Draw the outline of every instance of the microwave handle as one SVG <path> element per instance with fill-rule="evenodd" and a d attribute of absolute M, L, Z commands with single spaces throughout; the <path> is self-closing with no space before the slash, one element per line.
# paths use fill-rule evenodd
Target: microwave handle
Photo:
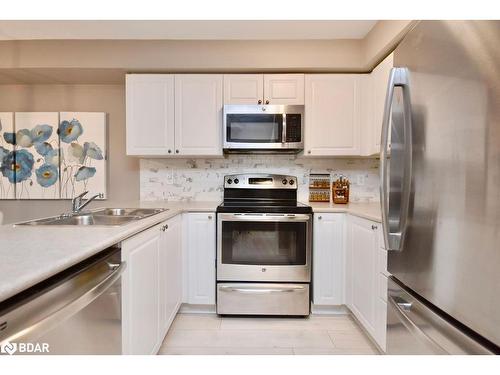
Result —
<path fill-rule="evenodd" d="M 282 144 L 286 143 L 287 126 L 286 123 L 286 113 L 283 113 L 282 118 L 283 116 L 282 129 Z"/>

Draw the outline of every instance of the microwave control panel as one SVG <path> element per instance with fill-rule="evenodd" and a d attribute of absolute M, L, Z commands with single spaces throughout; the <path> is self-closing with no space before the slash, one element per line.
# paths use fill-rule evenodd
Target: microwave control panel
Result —
<path fill-rule="evenodd" d="M 286 137 L 285 142 L 290 143 L 297 142 L 301 142 L 301 137 L 302 139 L 301 132 L 302 127 L 301 120 L 301 114 L 286 114 Z"/>

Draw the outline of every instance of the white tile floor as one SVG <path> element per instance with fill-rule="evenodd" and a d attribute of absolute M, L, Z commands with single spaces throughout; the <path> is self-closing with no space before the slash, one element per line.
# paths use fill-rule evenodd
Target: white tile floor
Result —
<path fill-rule="evenodd" d="M 220 317 L 215 314 L 178 314 L 160 349 L 159 354 L 239 354 L 243 355 L 278 354 L 286 355 L 325 354 L 378 354 L 377 350 L 365 334 L 351 317 L 346 315 L 330 316 L 313 315 L 308 318 L 257 318 L 235 317 Z"/>

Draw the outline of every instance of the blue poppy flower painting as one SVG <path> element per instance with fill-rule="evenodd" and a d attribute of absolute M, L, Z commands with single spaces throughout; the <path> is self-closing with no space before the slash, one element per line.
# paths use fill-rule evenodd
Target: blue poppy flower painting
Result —
<path fill-rule="evenodd" d="M 53 130 L 52 126 L 45 124 L 41 124 L 43 125 L 36 125 L 31 131 L 31 137 L 32 141 L 36 144 L 37 143 L 44 142 L 49 139 L 52 134 Z"/>
<path fill-rule="evenodd" d="M 14 183 L 19 183 L 24 181 L 31 177 L 32 173 L 32 169 L 34 164 L 34 158 L 32 154 L 27 150 L 21 149 L 22 150 L 13 151 L 9 152 L 3 159 L 1 169 L 1 171 L 4 177 L 8 178 L 9 182 Z"/>
<path fill-rule="evenodd" d="M 102 113 L 80 112 L 61 112 L 60 117 L 59 132 L 61 152 L 60 170 L 61 190 L 61 198 L 72 198 L 84 191 L 88 191 L 93 194 L 100 193 L 106 193 L 106 162 L 105 158 L 106 134 L 106 115 Z"/>
<path fill-rule="evenodd" d="M 16 132 L 15 140 L 15 144 L 22 147 L 27 148 L 31 147 L 33 145 L 33 141 L 31 131 L 27 129 L 21 129 Z"/>
<path fill-rule="evenodd" d="M 87 167 L 83 166 L 79 168 L 74 177 L 76 181 L 83 181 L 88 179 L 94 176 L 96 172 L 96 168 L 92 167 Z"/>
<path fill-rule="evenodd" d="M 7 158 L 10 152 L 14 150 L 15 137 L 14 128 L 14 117 L 12 112 L 0 112 L 0 199 L 15 199 L 15 184 L 12 177 L 13 173 L 9 171 L 12 167 L 12 165 Z M 6 176 L 10 176 L 11 180 Z"/>
<path fill-rule="evenodd" d="M 61 121 L 58 131 L 59 135 L 61 141 L 65 143 L 70 143 L 77 140 L 79 136 L 83 133 L 83 128 L 79 121 L 74 119 L 70 121 L 65 120 Z"/>
<path fill-rule="evenodd" d="M 44 164 L 35 171 L 36 175 L 37 182 L 43 187 L 48 187 L 54 185 L 58 180 L 59 175 L 57 167 L 51 164 Z"/>
<path fill-rule="evenodd" d="M 106 194 L 106 115 L 102 113 L 78 112 L 24 112 L 10 113 L 0 112 L 0 199 L 70 199 L 84 191 Z"/>
<path fill-rule="evenodd" d="M 101 160 L 103 159 L 103 155 L 101 149 L 93 142 L 85 142 L 84 145 L 84 155 L 88 157 L 97 160 Z"/>
<path fill-rule="evenodd" d="M 46 156 L 49 152 L 53 150 L 53 148 L 50 143 L 46 142 L 42 142 L 38 143 L 35 143 L 34 145 L 36 152 L 42 156 Z"/>
<path fill-rule="evenodd" d="M 15 112 L 15 136 L 14 140 L 16 152 L 15 187 L 15 196 L 19 199 L 60 199 L 59 172 L 59 139 L 55 129 L 58 128 L 59 120 L 59 114 L 56 112 Z M 25 170 L 27 166 L 30 170 Z M 25 154 L 29 153 L 30 157 Z"/>
<path fill-rule="evenodd" d="M 15 140 L 15 133 L 13 132 L 4 132 L 3 137 L 5 141 L 6 142 L 11 145 L 14 145 L 16 141 Z"/>

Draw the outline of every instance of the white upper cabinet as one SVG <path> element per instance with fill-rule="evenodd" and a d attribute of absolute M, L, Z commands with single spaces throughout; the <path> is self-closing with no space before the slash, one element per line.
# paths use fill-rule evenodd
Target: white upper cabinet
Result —
<path fill-rule="evenodd" d="M 264 104 L 277 105 L 304 105 L 304 74 L 264 74 Z"/>
<path fill-rule="evenodd" d="M 304 74 L 226 74 L 224 77 L 224 104 L 258 104 L 281 105 L 304 105 Z"/>
<path fill-rule="evenodd" d="M 314 215 L 313 240 L 313 299 L 314 305 L 341 305 L 345 303 L 344 296 L 344 226 L 345 214 L 339 213 L 319 213 Z"/>
<path fill-rule="evenodd" d="M 175 154 L 180 155 L 202 155 L 206 156 L 222 154 L 222 120 L 223 86 L 223 76 L 216 74 L 180 74 L 175 76 Z"/>
<path fill-rule="evenodd" d="M 305 78 L 305 156 L 337 156 L 360 155 L 360 139 L 359 116 L 360 100 L 358 86 L 361 75 L 349 74 L 308 74 Z"/>
<path fill-rule="evenodd" d="M 126 78 L 126 135 L 127 155 L 167 155 L 174 152 L 174 76 L 163 74 L 128 74 Z"/>
<path fill-rule="evenodd" d="M 364 133 L 367 138 L 365 143 L 366 147 L 363 151 L 363 155 L 371 155 L 378 154 L 380 150 L 381 131 L 389 76 L 393 65 L 393 54 L 391 54 L 382 61 L 372 72 L 369 76 L 370 81 L 366 92 L 370 93 L 370 97 L 366 98 L 366 106 L 365 110 L 366 114 L 365 118 L 363 122 L 366 130 Z"/>
<path fill-rule="evenodd" d="M 248 104 L 250 105 L 263 103 L 264 79 L 262 74 L 226 74 L 224 77 L 224 104 Z"/>

